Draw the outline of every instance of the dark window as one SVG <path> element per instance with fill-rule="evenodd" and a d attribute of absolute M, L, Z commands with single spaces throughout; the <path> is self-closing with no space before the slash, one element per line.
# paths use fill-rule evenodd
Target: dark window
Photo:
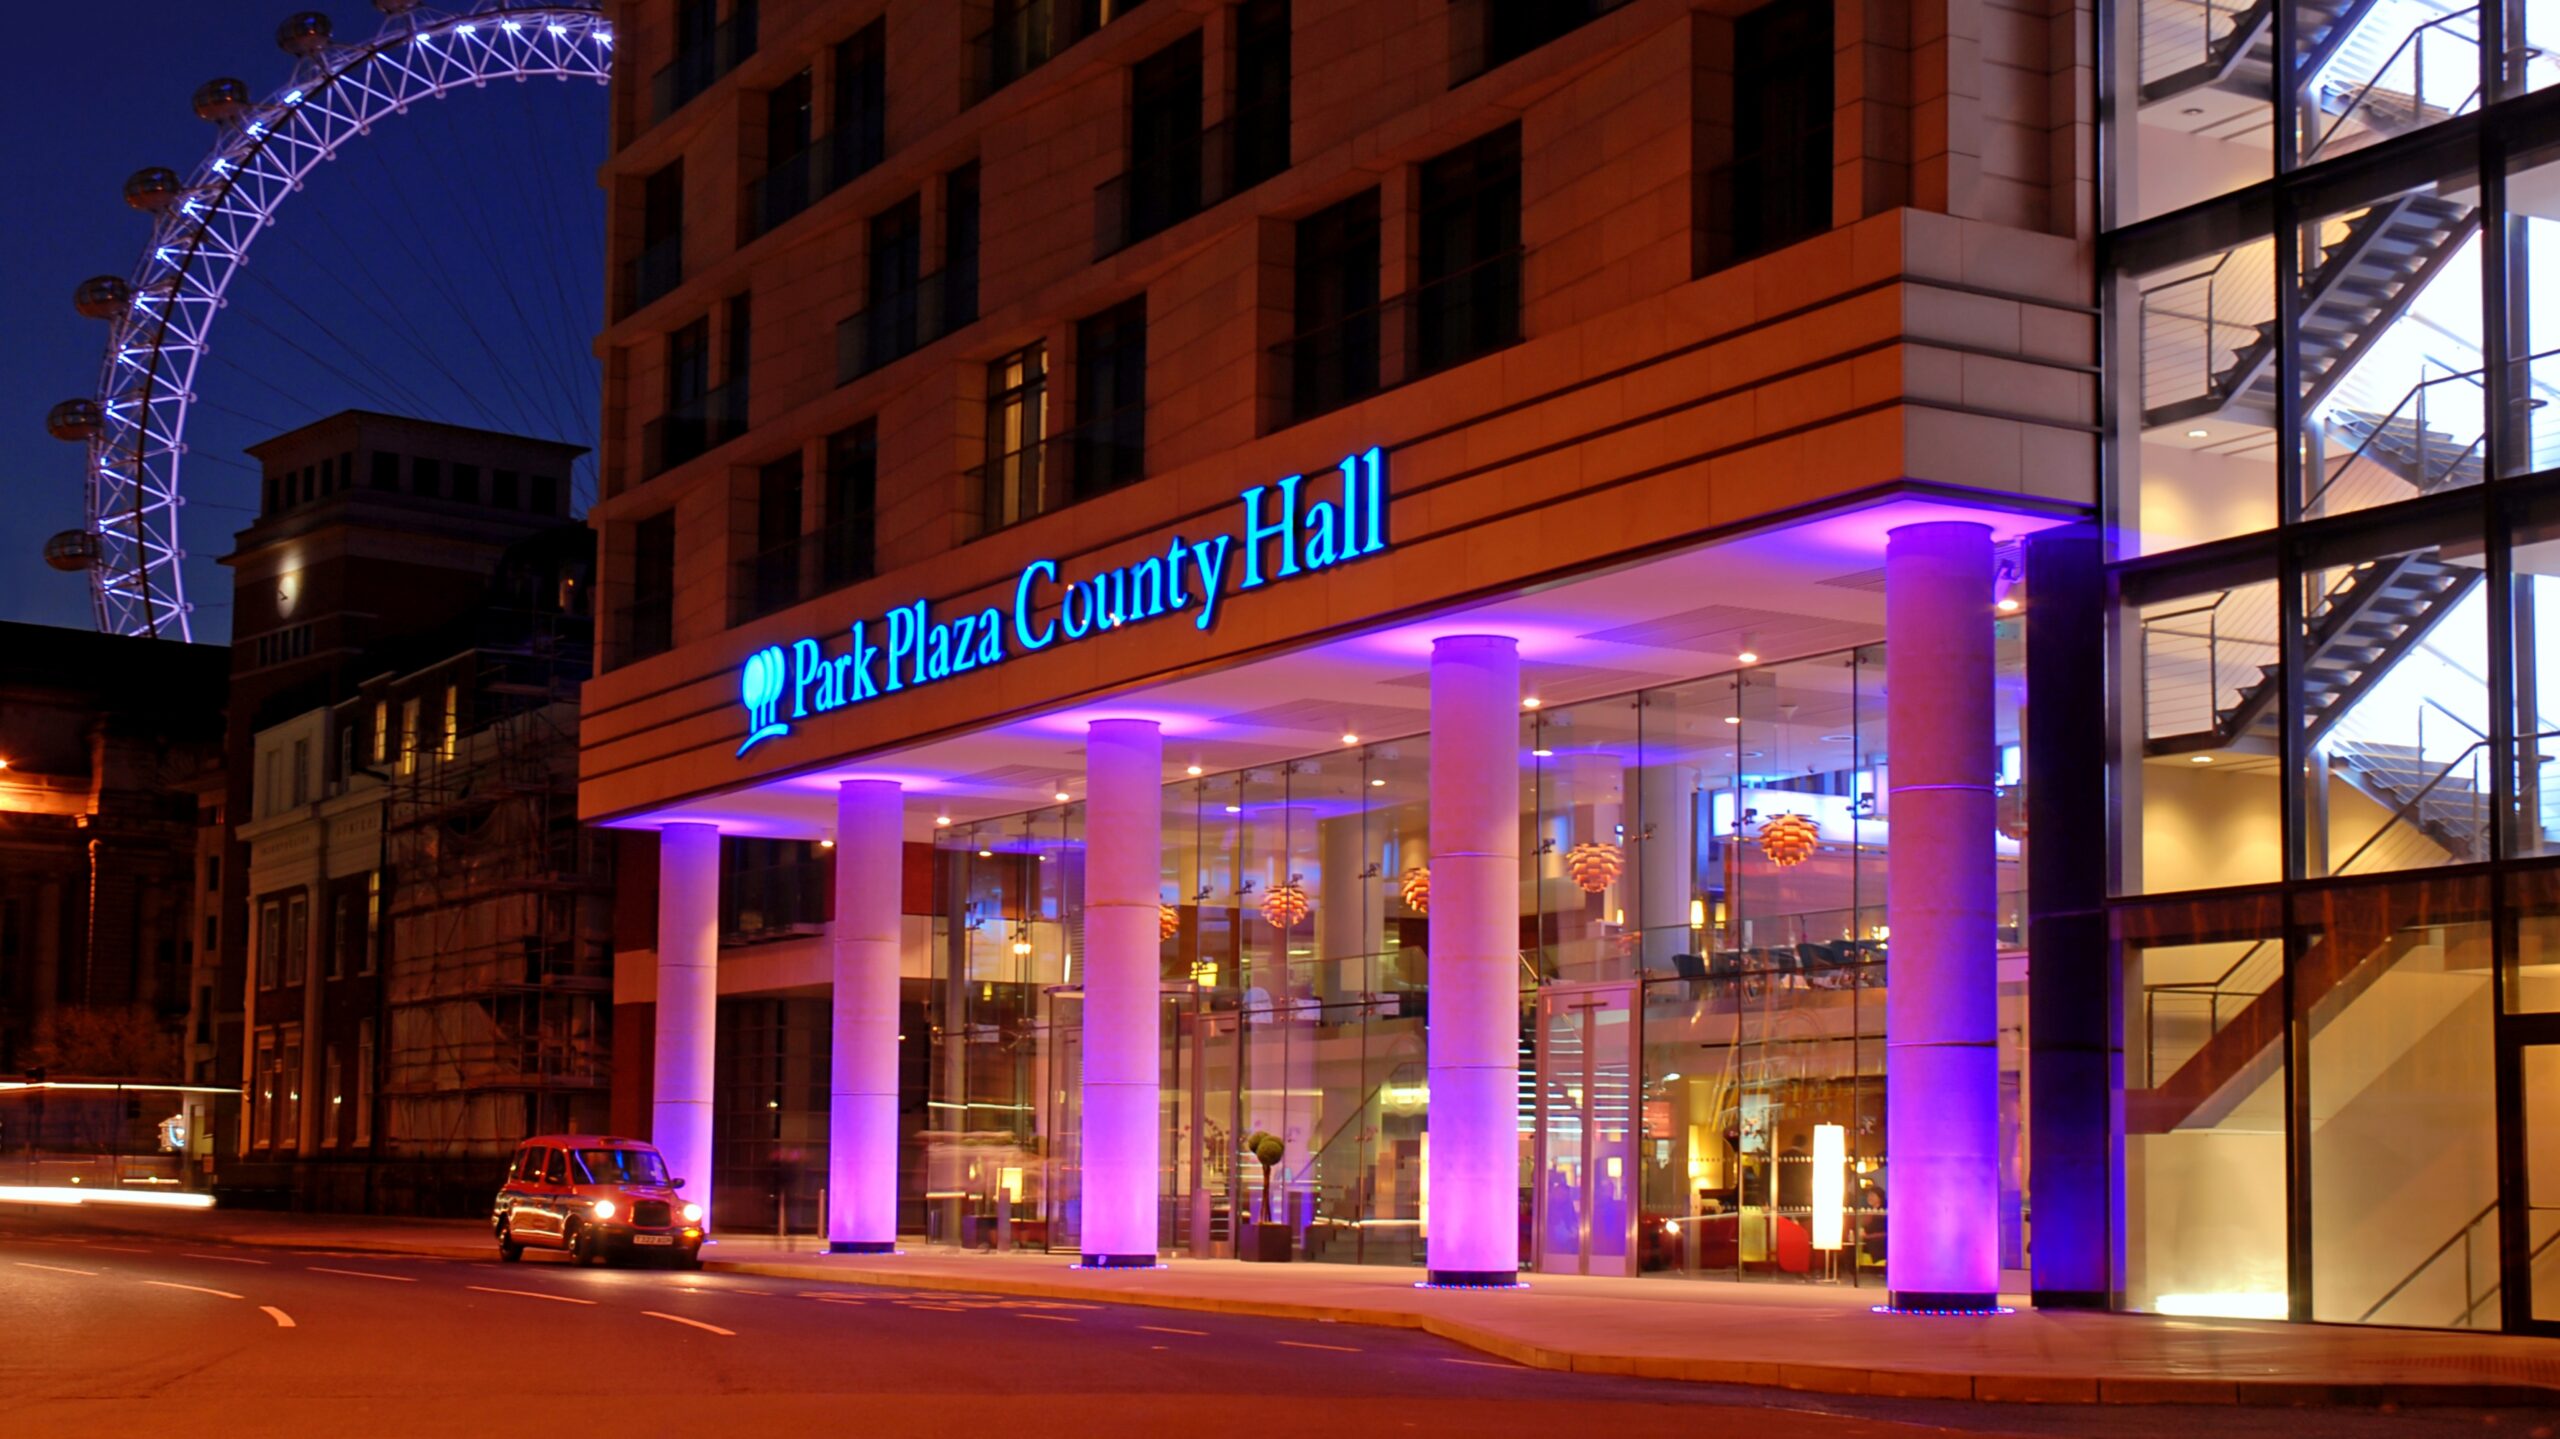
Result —
<path fill-rule="evenodd" d="M 519 473 L 510 469 L 494 469 L 492 473 L 491 505 L 512 510 L 520 505 Z"/>
<path fill-rule="evenodd" d="M 418 457 L 412 460 L 410 477 L 412 493 L 424 496 L 436 497 L 442 494 L 442 466 L 439 460 L 427 457 Z"/>
<path fill-rule="evenodd" d="M 980 173 L 976 160 L 952 170 L 946 177 L 945 303 L 947 327 L 954 328 L 974 321 L 979 311 Z"/>
<path fill-rule="evenodd" d="M 1121 18 L 1137 7 L 1141 0 L 1077 0 L 1074 15 L 1077 38 L 1088 35 Z"/>
<path fill-rule="evenodd" d="M 876 20 L 836 47 L 831 123 L 834 183 L 840 183 L 879 164 L 885 149 L 885 20 Z"/>
<path fill-rule="evenodd" d="M 728 314 L 726 379 L 716 391 L 710 386 L 711 344 L 708 319 L 699 320 L 669 334 L 665 410 L 643 429 L 643 473 L 652 476 L 699 456 L 743 432 L 747 398 L 747 359 L 750 346 L 749 311 L 745 295 L 732 299 Z M 558 486 L 553 484 L 549 511 L 541 507 L 542 479 L 535 476 L 535 510 L 548 514 L 557 508 Z"/>
<path fill-rule="evenodd" d="M 1461 0 L 1451 8 L 1455 43 L 1453 84 L 1463 82 L 1553 41 L 1605 13 L 1620 7 L 1629 0 Z"/>
<path fill-rule="evenodd" d="M 1235 193 L 1279 174 L 1288 167 L 1291 117 L 1291 13 L 1289 0 L 1247 0 L 1235 13 L 1235 74 L 1227 156 L 1228 182 L 1221 193 Z"/>
<path fill-rule="evenodd" d="M 400 459 L 398 455 L 390 452 L 376 451 L 371 454 L 370 464 L 371 474 L 370 484 L 374 489 L 397 490 L 400 483 Z"/>
<path fill-rule="evenodd" d="M 749 374 L 752 345 L 752 313 L 749 295 L 741 294 L 729 299 L 727 310 L 727 362 L 723 379 L 724 386 L 743 395 Z"/>
<path fill-rule="evenodd" d="M 624 659 L 636 659 L 660 653 L 670 648 L 672 604 L 675 581 L 676 539 L 673 511 L 666 511 L 640 520 L 635 526 L 631 596 L 625 610 Z"/>
<path fill-rule="evenodd" d="M 922 231 L 919 202 L 912 196 L 871 218 L 869 226 L 868 285 L 866 293 L 867 369 L 912 352 L 920 343 L 918 288 L 920 277 Z"/>
<path fill-rule="evenodd" d="M 1139 62 L 1133 69 L 1128 171 L 1101 196 L 1099 248 L 1106 253 L 1153 234 L 1198 211 L 1202 198 L 1202 39 L 1196 31 Z"/>
<path fill-rule="evenodd" d="M 1519 338 L 1520 206 L 1519 130 L 1515 123 L 1426 162 L 1420 177 L 1421 254 L 1413 317 L 1417 371 L 1425 373 L 1450 366 L 1513 343 Z"/>
<path fill-rule="evenodd" d="M 306 465 L 299 471 L 299 500 L 306 503 L 317 497 L 317 466 Z"/>
<path fill-rule="evenodd" d="M 671 291 L 682 280 L 684 187 L 683 162 L 677 159 L 643 180 L 641 243 L 626 281 L 629 308 L 638 308 Z"/>
<path fill-rule="evenodd" d="M 651 78 L 655 115 L 662 119 L 697 96 L 758 48 L 757 0 L 731 0 L 729 19 L 720 22 L 716 0 L 678 0 L 674 31 L 675 57 Z"/>
<path fill-rule="evenodd" d="M 455 463 L 451 469 L 452 497 L 459 501 L 478 503 L 480 499 L 480 471 L 478 465 Z"/>
<path fill-rule="evenodd" d="M 746 939 L 784 934 L 826 922 L 830 897 L 826 881 L 827 866 L 814 842 L 805 840 L 762 839 L 724 836 L 721 841 L 721 934 Z"/>
<path fill-rule="evenodd" d="M 560 498 L 563 486 L 559 477 L 550 475 L 536 475 L 531 477 L 529 511 L 534 514 L 548 516 L 560 513 Z"/>
<path fill-rule="evenodd" d="M 1052 53 L 1052 0 L 993 0 L 989 26 L 971 39 L 971 98 L 973 102 L 992 94 L 1047 61 Z"/>
<path fill-rule="evenodd" d="M 282 491 L 279 479 L 274 474 L 267 474 L 264 480 L 264 511 L 271 515 L 284 507 L 281 498 Z"/>
<path fill-rule="evenodd" d="M 1045 436 L 1045 350 L 1036 344 L 989 364 L 984 439 L 986 457 L 982 517 L 985 529 L 994 530 L 1030 517 L 1045 510 L 1041 462 Z"/>
<path fill-rule="evenodd" d="M 337 488 L 344 490 L 353 487 L 354 456 L 352 452 L 346 452 L 337 457 L 336 468 Z"/>
<path fill-rule="evenodd" d="M 1702 235 L 1708 268 L 1753 256 L 1828 230 L 1831 226 L 1833 83 L 1832 7 L 1828 0 L 1777 0 L 1735 21 L 1734 160 L 1711 176 L 1706 198 L 1709 211 Z"/>
<path fill-rule="evenodd" d="M 834 589 L 870 576 L 875 567 L 877 483 L 876 425 L 868 420 L 828 437 L 823 499 L 824 509 L 820 569 L 821 588 Z"/>
<path fill-rule="evenodd" d="M 709 323 L 707 317 L 688 324 L 669 334 L 666 373 L 666 405 L 671 410 L 699 399 L 710 389 L 710 348 Z"/>
<path fill-rule="evenodd" d="M 748 617 L 768 614 L 800 599 L 803 522 L 803 461 L 797 452 L 760 468 L 757 483 L 757 548 L 746 567 L 744 600 Z"/>
<path fill-rule="evenodd" d="M 1140 295 L 1077 324 L 1076 426 L 1069 480 L 1074 497 L 1080 499 L 1132 482 L 1144 474 L 1146 343 L 1145 297 Z"/>
<path fill-rule="evenodd" d="M 813 79 L 805 68 L 765 94 L 765 174 L 750 186 L 750 217 L 758 234 L 805 209 L 819 194 L 818 177 L 813 167 Z"/>
<path fill-rule="evenodd" d="M 1286 348 L 1292 419 L 1301 419 L 1336 408 L 1378 390 L 1380 381 L 1380 198 L 1372 189 L 1300 221 L 1295 232 L 1294 336 Z"/>

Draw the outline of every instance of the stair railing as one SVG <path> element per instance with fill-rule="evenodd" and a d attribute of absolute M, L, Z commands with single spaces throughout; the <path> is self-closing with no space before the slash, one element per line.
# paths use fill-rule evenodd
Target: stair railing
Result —
<path fill-rule="evenodd" d="M 2493 1252 L 2484 1263 L 2476 1252 L 2475 1236 L 2498 1214 L 2499 1202 L 2493 1199 L 2427 1255 L 2358 1317 L 2356 1323 L 2370 1323 L 2438 1263 L 2457 1251 L 2462 1256 L 2464 1307 L 2445 1327 L 2470 1329 L 2480 1310 L 2497 1298 L 2503 1289 L 2500 1269 Z M 2529 1250 L 2523 1270 L 2529 1274 L 2534 1264 L 2560 1243 L 2560 1229 Z M 2529 1206 L 2528 1212 L 2554 1213 L 2551 1206 Z M 2485 1288 L 2477 1287 L 2477 1281 L 2485 1277 L 2489 1282 Z"/>
<path fill-rule="evenodd" d="M 2246 244 L 2223 254 L 2204 270 L 2161 281 L 2141 291 L 2139 325 L 2142 339 L 2143 405 L 2148 410 L 2218 392 L 2215 383 L 2234 358 L 2263 338 L 2275 312 L 2273 248 L 2270 242 Z"/>
<path fill-rule="evenodd" d="M 2441 32 L 2436 41 L 2439 52 L 2448 44 L 2469 46 L 2473 57 L 2464 72 L 2476 77 L 2479 71 L 2478 5 L 2444 15 L 2413 28 L 2396 49 L 2355 90 L 2347 102 L 2332 109 L 2330 119 L 2301 151 L 2304 164 L 2316 159 L 2345 123 L 2381 95 L 2407 94 L 2412 110 L 2410 129 L 2422 127 L 2426 122 L 2427 43 L 2431 32 Z M 2405 92 L 2380 88 L 2405 55 L 2411 60 L 2409 86 Z M 2443 111 L 2447 117 L 2464 113 L 2480 100 L 2481 92 L 2475 79 L 2465 97 Z M 2469 35 L 2451 27 L 2467 18 L 2476 24 Z M 2324 87 L 2324 95 L 2335 93 L 2338 87 Z M 2385 127 L 2372 125 L 2379 132 Z"/>
<path fill-rule="evenodd" d="M 2217 42 L 2249 7 L 2248 0 L 2144 0 L 2139 18 L 2140 78 L 2146 83 L 2182 73 L 2215 62 Z"/>
<path fill-rule="evenodd" d="M 2274 939 L 2258 939 L 2215 979 L 2199 981 L 2174 981 L 2144 986 L 2143 1088 L 2158 1088 L 2158 1009 L 2163 999 L 2192 1003 L 2200 998 L 2205 1005 L 2207 1043 L 2221 1028 L 2220 1005 L 2227 1000 L 2234 1003 L 2236 1013 L 2258 999 L 2277 977 L 2263 971 L 2281 968 L 2281 942 Z"/>
<path fill-rule="evenodd" d="M 2475 832 L 2485 826 L 2487 797 L 2479 788 L 2479 766 L 2487 750 L 2486 740 L 2475 740 L 2439 769 L 2417 793 L 2393 804 L 2385 820 L 2344 860 L 2330 867 L 2332 875 L 2345 875 L 2387 835 L 2404 828 L 2423 837 L 2423 808 L 2427 798 L 2468 764 L 2476 797 L 2473 804 Z M 2453 855 L 2450 862 L 2465 862 L 2475 856 Z M 2377 869 L 2403 867 L 2376 864 Z"/>
<path fill-rule="evenodd" d="M 2220 592 L 2208 601 L 2182 609 L 2144 616 L 2141 621 L 2144 661 L 2144 736 L 2150 739 L 2219 730 L 2224 694 L 2237 696 L 2264 677 L 2260 667 L 2275 660 L 2281 647 L 2272 636 L 2276 625 L 2274 587 L 2256 585 Z"/>
<path fill-rule="evenodd" d="M 2341 513 L 2409 497 L 2395 491 L 2403 483 L 2423 495 L 2484 450 L 2488 426 L 2480 424 L 2469 444 L 2455 446 L 2459 434 L 2449 434 L 2441 441 L 2432 439 L 2431 419 L 2442 417 L 2446 406 L 2429 403 L 2435 387 L 2465 382 L 2485 400 L 2485 368 L 2425 378 L 2419 379 L 2306 499 L 2303 508 L 2305 515 L 2331 513 L 2322 507 L 2334 488 L 2351 473 L 2379 470 L 2388 478 L 2376 484 L 2361 484 L 2339 498 L 2334 511 Z M 2401 475 L 2388 463 L 2369 454 L 2378 444 L 2388 450 L 2393 428 L 2404 420 L 2408 423 L 2413 475 Z M 2464 407 L 2462 428 L 2471 428 L 2472 408 Z M 2324 421 L 2334 427 L 2337 419 Z"/>

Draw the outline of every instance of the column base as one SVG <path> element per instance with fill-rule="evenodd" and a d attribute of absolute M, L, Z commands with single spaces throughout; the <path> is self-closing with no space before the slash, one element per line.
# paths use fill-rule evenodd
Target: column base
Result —
<path fill-rule="evenodd" d="M 1425 1283 L 1428 1287 L 1441 1288 L 1503 1289 L 1525 1287 L 1517 1270 L 1428 1270 Z"/>
<path fill-rule="evenodd" d="M 1999 1303 L 1997 1294 L 1933 1291 L 1888 1291 L 1888 1303 L 1878 1308 L 1878 1312 L 1932 1315 L 1955 1314 L 1978 1314 L 1993 1315 L 2013 1312 Z"/>
<path fill-rule="evenodd" d="M 897 1252 L 895 1241 L 867 1241 L 835 1240 L 828 1243 L 827 1252 L 831 1254 L 892 1254 Z"/>
<path fill-rule="evenodd" d="M 1155 1253 L 1135 1254 L 1099 1254 L 1087 1253 L 1080 1256 L 1077 1267 L 1089 1269 L 1151 1269 L 1159 1266 L 1159 1258 Z"/>
<path fill-rule="evenodd" d="M 2033 1292 L 2032 1301 L 2037 1309 L 2067 1309 L 2105 1311 L 2116 1307 L 2121 1300 L 2109 1291 L 2039 1289 Z"/>

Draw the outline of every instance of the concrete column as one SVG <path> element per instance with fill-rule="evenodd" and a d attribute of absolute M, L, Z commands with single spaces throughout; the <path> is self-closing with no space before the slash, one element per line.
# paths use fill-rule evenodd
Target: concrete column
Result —
<path fill-rule="evenodd" d="M 1704 941 L 1690 925 L 1690 904 L 1699 891 L 1695 876 L 1695 823 L 1698 770 L 1694 764 L 1650 764 L 1639 769 L 1637 813 L 1644 835 L 1634 852 L 1644 968 L 1667 973 L 1675 968 L 1673 956 L 1694 952 Z"/>
<path fill-rule="evenodd" d="M 1516 639 L 1476 634 L 1436 640 L 1431 668 L 1429 1028 L 1429 1190 L 1427 1256 L 1429 1280 L 1437 1285 L 1506 1286 L 1518 1284 L 1518 1137 L 1519 662 Z"/>
<path fill-rule="evenodd" d="M 1999 1125 L 1996 1026 L 1992 556 L 1989 529 L 1973 522 L 1935 522 L 1901 526 L 1888 537 L 1886 684 L 1893 824 L 1888 879 L 1887 1115 L 1888 1289 L 1897 1308 L 1987 1308 L 1996 1305 L 1999 1277 L 1998 1229 Z"/>
<path fill-rule="evenodd" d="M 1081 1261 L 1085 1267 L 1149 1267 L 1156 1263 L 1158 1224 L 1160 989 L 1157 913 L 1161 859 L 1161 734 L 1154 720 L 1113 719 L 1094 721 L 1088 731 L 1084 927 Z"/>
<path fill-rule="evenodd" d="M 838 791 L 832 929 L 833 1030 L 827 1235 L 830 1253 L 886 1253 L 894 1251 L 897 1223 L 899 981 L 903 844 L 901 787 L 893 781 L 861 780 L 842 783 Z"/>
<path fill-rule="evenodd" d="M 675 823 L 660 828 L 655 1061 L 652 1138 L 683 1187 L 683 1196 L 704 1206 L 706 1230 L 716 1219 L 712 1198 L 712 1104 L 720 850 L 718 827 L 700 823 Z"/>

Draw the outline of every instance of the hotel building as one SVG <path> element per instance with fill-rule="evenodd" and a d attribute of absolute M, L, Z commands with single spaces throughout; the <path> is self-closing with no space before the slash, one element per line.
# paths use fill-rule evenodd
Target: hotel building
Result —
<path fill-rule="evenodd" d="M 2035 1303 L 2524 1328 L 2560 1310 L 2534 1245 L 2560 1225 L 2560 1156 L 2531 1152 L 2536 966 L 2533 865 L 2493 777 L 2522 740 L 2507 638 L 2456 654 L 2413 606 L 2511 603 L 2455 569 L 2526 570 L 2530 453 L 2493 429 L 2464 481 L 2359 502 L 2360 552 L 2293 495 L 2306 468 L 2384 464 L 2346 440 L 2276 442 L 2336 407 L 2299 377 L 2388 351 L 2273 278 L 2377 205 L 2327 178 L 2355 166 L 2486 212 L 2455 242 L 2530 246 L 2523 186 L 2451 170 L 2547 118 L 2540 53 L 2478 44 L 2467 97 L 2388 90 L 2395 40 L 2308 50 L 2301 12 L 2443 36 L 2427 4 L 2233 7 L 1501 0 L 642 0 L 618 27 L 601 545 L 603 667 L 582 698 L 580 816 L 624 832 L 614 985 L 615 1127 L 650 1134 L 723 1228 L 823 1230 L 832 1248 L 1036 1247 L 1099 1266 L 1190 1256 L 1402 1265 L 1439 1284 L 1508 1285 L 1524 1270 L 1859 1285 L 1907 1308 Z M 2473 675 L 2478 819 L 2455 827 L 2415 710 L 2464 706 L 2437 666 Z M 2273 242 L 2251 299 L 2148 303 L 2152 287 Z M 2357 278 L 2330 288 L 2433 357 L 2448 323 Z M 2371 92 L 2318 126 L 2271 77 L 2288 70 Z M 2369 249 L 2432 277 L 2405 204 Z M 2201 80 L 2164 60 L 2163 9 L 2192 21 Z M 2441 415 L 2368 427 L 2426 460 Z M 2469 335 L 2505 300 L 2472 270 Z"/>

